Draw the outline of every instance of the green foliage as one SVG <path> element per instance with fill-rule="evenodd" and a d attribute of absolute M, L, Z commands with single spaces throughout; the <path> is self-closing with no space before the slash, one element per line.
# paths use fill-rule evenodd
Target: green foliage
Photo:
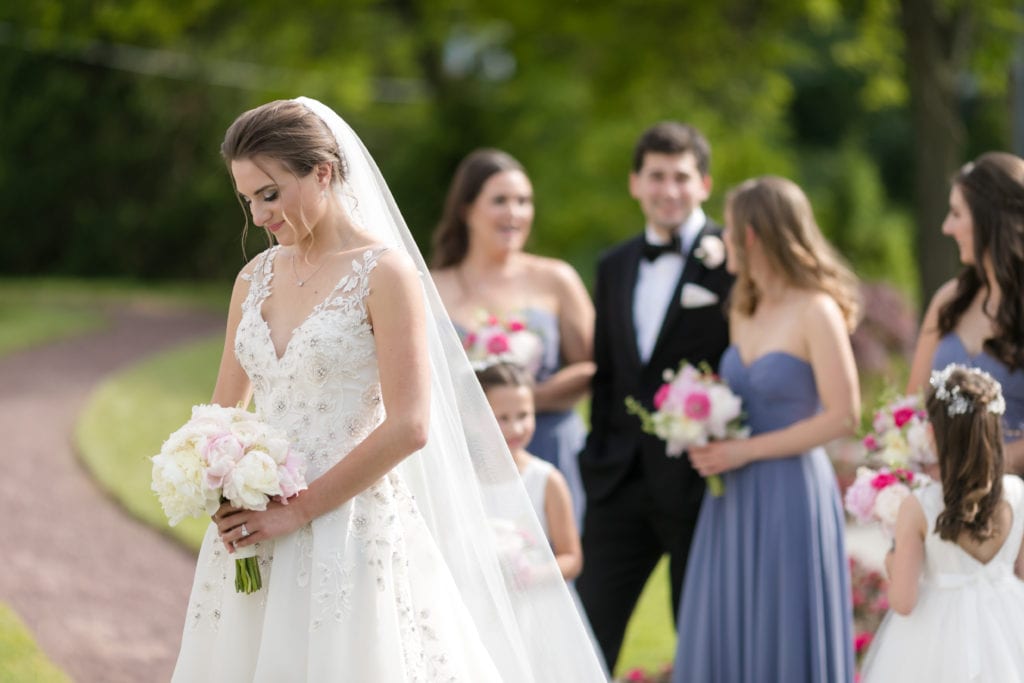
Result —
<path fill-rule="evenodd" d="M 31 634 L 15 612 L 6 604 L 0 602 L 0 680 L 13 682 L 28 681 L 35 683 L 66 683 L 71 680 L 55 665 L 48 659 L 35 642 Z"/>
<path fill-rule="evenodd" d="M 917 274 L 912 252 L 910 220 L 905 212 L 895 210 L 887 200 L 877 169 L 863 150 L 863 146 L 848 140 L 835 149 L 806 152 L 802 157 L 803 167 L 800 175 L 814 206 L 817 219 L 824 233 L 836 247 L 853 265 L 859 276 L 866 280 L 886 280 L 905 292 L 915 292 Z"/>

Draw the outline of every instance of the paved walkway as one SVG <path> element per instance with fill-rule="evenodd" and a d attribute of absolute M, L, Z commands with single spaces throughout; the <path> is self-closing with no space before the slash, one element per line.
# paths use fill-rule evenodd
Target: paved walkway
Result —
<path fill-rule="evenodd" d="M 92 390 L 106 375 L 157 351 L 223 329 L 223 319 L 213 315 L 141 308 L 111 311 L 111 326 L 107 330 L 0 358 L 0 464 L 0 599 L 14 607 L 48 656 L 78 683 L 114 683 L 168 681 L 178 647 L 194 566 L 193 554 L 129 517 L 94 484 L 73 453 L 73 424 Z"/>

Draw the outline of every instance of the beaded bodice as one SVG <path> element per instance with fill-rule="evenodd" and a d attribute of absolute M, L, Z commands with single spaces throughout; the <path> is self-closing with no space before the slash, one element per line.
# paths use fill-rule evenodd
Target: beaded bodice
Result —
<path fill-rule="evenodd" d="M 280 357 L 275 349 L 268 325 L 262 314 L 262 305 L 272 291 L 273 261 L 280 247 L 274 246 L 258 256 L 251 275 L 249 292 L 242 305 L 242 314 L 234 342 L 235 354 L 253 384 L 255 411 L 268 423 L 286 430 L 291 443 L 307 460 L 307 480 L 312 481 L 341 459 L 383 420 L 383 412 L 374 339 L 365 304 L 369 289 L 369 276 L 386 247 L 374 246 L 353 257 L 350 268 L 327 295 L 293 331 Z"/>

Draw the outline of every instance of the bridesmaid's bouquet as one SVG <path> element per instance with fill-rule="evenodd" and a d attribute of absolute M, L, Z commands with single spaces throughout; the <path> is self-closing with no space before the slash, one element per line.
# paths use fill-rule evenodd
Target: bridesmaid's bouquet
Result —
<path fill-rule="evenodd" d="M 463 346 L 475 368 L 498 361 L 510 361 L 522 366 L 532 375 L 536 375 L 540 367 L 543 353 L 543 344 L 539 335 L 529 328 L 522 317 L 511 315 L 504 318 L 482 311 L 478 315 L 478 324 L 464 337 Z"/>
<path fill-rule="evenodd" d="M 191 419 L 167 438 L 158 454 L 152 457 L 152 489 L 157 495 L 172 527 L 185 518 L 212 515 L 224 501 L 238 508 L 265 510 L 269 501 L 275 498 L 286 504 L 288 498 L 306 489 L 304 460 L 290 446 L 284 432 L 259 420 L 254 414 L 240 408 L 227 408 L 216 405 L 193 406 Z M 238 550 L 242 557 L 236 559 L 236 592 L 251 593 L 263 587 L 254 544 Z"/>
<path fill-rule="evenodd" d="M 741 399 L 706 366 L 699 369 L 684 361 L 678 371 L 666 370 L 663 374 L 664 383 L 655 394 L 653 401 L 655 412 L 650 412 L 631 396 L 626 399 L 627 411 L 641 418 L 643 431 L 666 441 L 666 454 L 670 457 L 678 457 L 690 447 L 706 445 L 710 440 L 748 437 L 750 429 L 743 425 Z M 717 474 L 707 478 L 708 490 L 715 496 L 720 496 L 724 491 L 722 480 Z"/>
<path fill-rule="evenodd" d="M 845 508 L 859 522 L 863 524 L 878 522 L 889 536 L 893 536 L 897 515 L 902 501 L 915 490 L 931 482 L 931 478 L 922 473 L 900 468 L 881 467 L 877 470 L 866 467 L 859 467 L 855 480 L 847 490 L 844 497 Z"/>
<path fill-rule="evenodd" d="M 937 462 L 936 456 L 932 450 L 927 433 L 927 413 L 923 407 L 921 395 L 898 395 L 886 401 L 873 412 L 872 431 L 865 436 L 862 442 L 868 454 L 869 461 L 878 464 L 883 464 L 893 467 L 905 467 L 916 470 Z"/>

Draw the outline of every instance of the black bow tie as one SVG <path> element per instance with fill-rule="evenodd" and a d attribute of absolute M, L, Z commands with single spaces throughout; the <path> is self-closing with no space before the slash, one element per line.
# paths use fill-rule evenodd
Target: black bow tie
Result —
<path fill-rule="evenodd" d="M 671 238 L 671 242 L 664 244 L 653 244 L 645 240 L 643 247 L 643 257 L 649 261 L 653 261 L 663 254 L 669 253 L 673 253 L 681 255 L 681 243 L 679 235 L 674 233 Z"/>

